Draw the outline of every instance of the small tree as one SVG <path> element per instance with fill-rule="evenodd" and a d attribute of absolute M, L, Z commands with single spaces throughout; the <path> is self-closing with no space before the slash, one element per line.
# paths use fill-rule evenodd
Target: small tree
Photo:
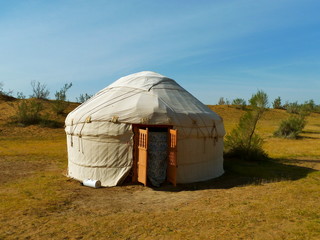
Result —
<path fill-rule="evenodd" d="M 240 119 L 238 126 L 227 136 L 225 141 L 226 145 L 227 154 L 231 156 L 238 157 L 247 160 L 251 160 L 255 161 L 260 160 L 267 158 L 267 154 L 262 150 L 263 139 L 255 133 L 256 127 L 258 122 L 261 118 L 263 114 L 266 110 L 268 105 L 268 98 L 267 94 L 262 91 L 258 91 L 249 101 L 252 107 L 252 111 L 246 112 Z"/>
<path fill-rule="evenodd" d="M 94 95 L 90 95 L 86 93 L 84 94 L 80 94 L 79 98 L 76 98 L 76 101 L 80 103 L 82 103 L 86 101 L 92 97 Z"/>
<path fill-rule="evenodd" d="M 72 83 L 67 84 L 67 83 L 58 91 L 56 91 L 55 96 L 55 100 L 56 100 L 53 105 L 53 109 L 56 114 L 63 114 L 66 109 L 67 108 L 69 104 L 66 101 L 66 92 L 72 87 Z"/>
<path fill-rule="evenodd" d="M 225 105 L 225 101 L 223 97 L 220 97 L 218 103 L 218 105 Z"/>
<path fill-rule="evenodd" d="M 40 82 L 33 80 L 32 82 L 31 80 L 32 91 L 33 89 L 33 94 L 29 96 L 32 98 L 43 99 L 48 99 L 48 98 L 50 94 L 49 90 L 47 88 L 46 84 L 41 84 Z"/>
<path fill-rule="evenodd" d="M 232 105 L 234 105 L 237 107 L 235 108 L 241 109 L 245 109 L 246 105 L 246 101 L 244 99 L 240 98 L 237 98 L 232 101 Z"/>
<path fill-rule="evenodd" d="M 267 109 L 268 105 L 268 97 L 266 93 L 261 90 L 259 90 L 256 94 L 252 95 L 251 99 L 249 101 L 250 105 L 256 110 L 263 113 Z"/>
<path fill-rule="evenodd" d="M 281 100 L 280 96 L 274 100 L 273 103 L 273 108 L 276 109 L 282 109 Z"/>

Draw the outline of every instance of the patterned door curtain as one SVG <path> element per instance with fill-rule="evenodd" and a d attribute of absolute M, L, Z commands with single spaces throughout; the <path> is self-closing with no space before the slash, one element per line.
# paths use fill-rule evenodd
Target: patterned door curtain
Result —
<path fill-rule="evenodd" d="M 147 172 L 148 178 L 152 185 L 156 187 L 160 187 L 161 184 L 166 180 L 167 160 L 167 132 L 149 132 L 148 158 L 148 167 Z"/>

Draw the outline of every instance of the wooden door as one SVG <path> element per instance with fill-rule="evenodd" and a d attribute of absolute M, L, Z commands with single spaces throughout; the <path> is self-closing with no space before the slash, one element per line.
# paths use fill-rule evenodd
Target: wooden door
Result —
<path fill-rule="evenodd" d="M 146 186 L 147 182 L 147 166 L 148 158 L 147 160 L 148 142 L 148 127 L 146 130 L 140 129 L 139 130 L 139 134 L 138 153 L 138 161 L 137 165 L 138 169 L 138 181 Z"/>
<path fill-rule="evenodd" d="M 167 181 L 172 183 L 175 187 L 176 186 L 176 182 L 177 166 L 177 130 L 169 129 L 168 134 L 168 158 L 167 177 Z"/>

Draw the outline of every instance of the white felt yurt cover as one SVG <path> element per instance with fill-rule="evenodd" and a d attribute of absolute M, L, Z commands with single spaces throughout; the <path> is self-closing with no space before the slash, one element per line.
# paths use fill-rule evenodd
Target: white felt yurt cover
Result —
<path fill-rule="evenodd" d="M 133 137 L 132 124 L 165 125 L 171 125 L 174 129 L 178 129 L 177 183 L 184 183 L 202 181 L 217 177 L 223 174 L 223 137 L 225 133 L 222 118 L 208 108 L 173 80 L 154 72 L 145 71 L 126 76 L 119 79 L 93 96 L 70 113 L 65 120 L 66 127 L 68 154 L 68 175 L 81 181 L 88 179 L 100 180 L 103 186 L 114 186 L 120 183 L 131 170 L 133 163 Z"/>

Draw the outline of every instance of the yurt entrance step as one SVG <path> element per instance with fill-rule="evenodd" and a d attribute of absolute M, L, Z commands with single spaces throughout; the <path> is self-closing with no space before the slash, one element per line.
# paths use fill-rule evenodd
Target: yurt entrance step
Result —
<path fill-rule="evenodd" d="M 134 136 L 134 150 L 133 154 L 134 158 L 133 163 L 133 181 L 143 183 L 146 187 L 147 183 L 157 187 L 166 180 L 176 186 L 177 157 L 177 130 L 173 130 L 171 126 L 158 126 L 136 125 L 133 126 Z"/>

